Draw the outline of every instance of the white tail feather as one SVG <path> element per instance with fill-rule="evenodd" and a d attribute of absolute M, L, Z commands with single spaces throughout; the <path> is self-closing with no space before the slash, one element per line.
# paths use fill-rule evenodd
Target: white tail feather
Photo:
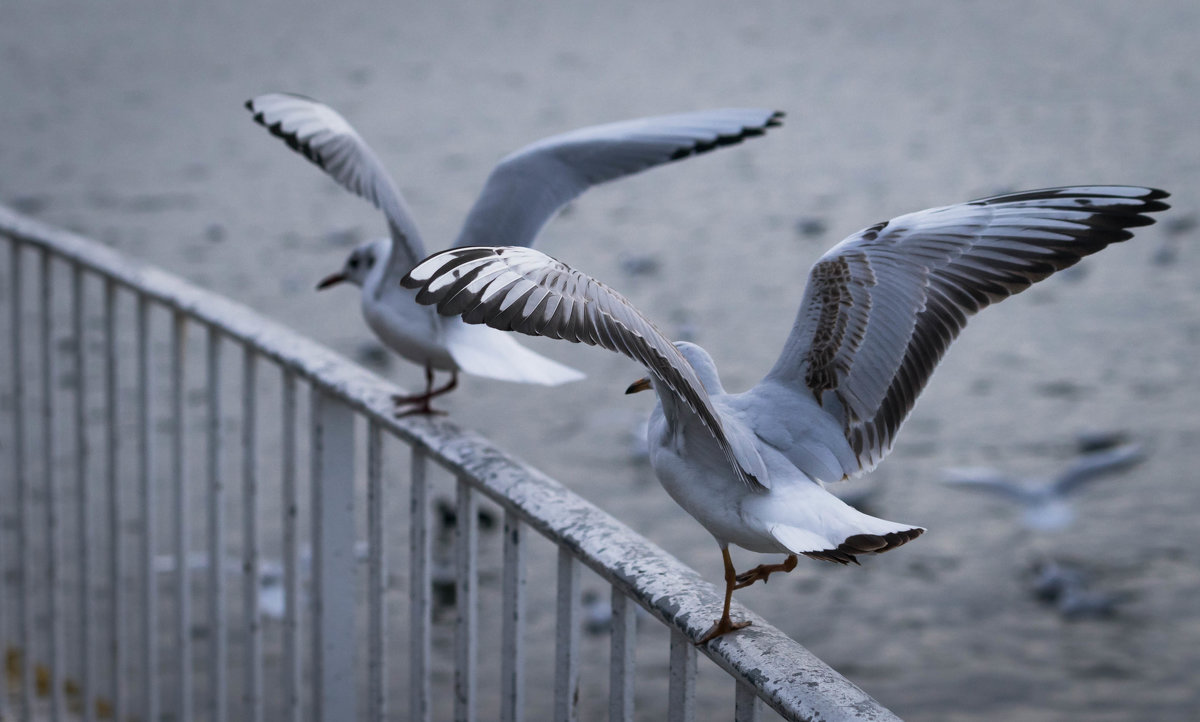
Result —
<path fill-rule="evenodd" d="M 894 533 L 903 533 L 922 528 L 913 525 L 889 521 L 865 514 L 830 494 L 822 493 L 818 499 L 811 499 L 801 508 L 788 510 L 797 518 L 789 520 L 804 526 L 797 526 L 784 522 L 769 526 L 769 533 L 781 544 L 794 553 L 816 552 L 835 549 L 850 537 L 863 534 L 883 536 Z M 814 484 L 809 491 L 820 488 Z"/>
<path fill-rule="evenodd" d="M 461 371 L 472 375 L 506 381 L 554 386 L 583 379 L 583 373 L 545 357 L 521 345 L 510 334 L 480 325 L 469 325 L 455 319 L 447 319 L 444 327 L 446 347 Z"/>

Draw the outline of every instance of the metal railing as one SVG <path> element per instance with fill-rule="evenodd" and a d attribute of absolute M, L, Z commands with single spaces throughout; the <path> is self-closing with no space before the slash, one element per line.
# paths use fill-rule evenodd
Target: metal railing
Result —
<path fill-rule="evenodd" d="M 635 705 L 635 652 L 654 634 L 667 629 L 667 719 L 692 720 L 697 712 L 697 652 L 705 654 L 732 678 L 728 711 L 698 710 L 724 719 L 757 720 L 762 700 L 786 719 L 896 719 L 804 648 L 744 608 L 736 611 L 755 625 L 699 648 L 692 643 L 719 613 L 721 596 L 692 570 L 563 486 L 443 418 L 393 418 L 390 397 L 401 389 L 250 310 L 74 234 L 60 231 L 0 207 L 0 237 L 9 240 L 0 318 L 8 339 L 0 446 L 0 640 L 5 654 L 1 719 L 232 720 L 575 719 L 580 711 L 581 665 L 594 663 L 581 642 L 581 574 L 596 574 L 611 590 L 607 676 L 587 674 L 585 686 L 606 686 L 609 719 L 663 718 Z M 504 534 L 482 538 L 479 513 L 498 507 Z M 555 582 L 550 600 L 535 596 L 551 584 L 527 585 L 526 567 Z M 431 514 L 439 488 L 453 489 L 453 502 Z M 638 630 L 642 608 L 659 624 Z"/>

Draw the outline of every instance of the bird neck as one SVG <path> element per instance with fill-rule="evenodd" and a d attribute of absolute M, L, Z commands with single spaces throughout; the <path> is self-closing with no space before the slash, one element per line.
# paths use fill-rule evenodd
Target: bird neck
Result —
<path fill-rule="evenodd" d="M 364 292 L 375 298 L 382 296 L 384 289 L 384 278 L 390 266 L 393 245 L 391 238 L 381 238 L 375 244 L 376 261 L 365 277 L 363 284 Z"/>

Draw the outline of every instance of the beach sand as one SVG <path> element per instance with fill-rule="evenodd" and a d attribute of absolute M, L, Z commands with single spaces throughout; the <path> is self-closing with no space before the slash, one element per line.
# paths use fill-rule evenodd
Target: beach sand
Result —
<path fill-rule="evenodd" d="M 921 540 L 852 569 L 804 560 L 792 574 L 736 596 L 904 718 L 928 720 L 1190 720 L 1200 708 L 1200 555 L 1194 542 L 1200 496 L 1189 454 L 1200 442 L 1200 251 L 1194 246 L 1200 189 L 1200 6 L 1193 2 L 839 3 L 471 3 L 438 3 L 347 2 L 296 7 L 60 2 L 9 4 L 0 27 L 0 203 L 92 237 L 231 297 L 416 389 L 421 371 L 401 360 L 380 361 L 351 288 L 312 292 L 355 242 L 385 232 L 381 218 L 254 124 L 241 104 L 254 94 L 278 90 L 306 93 L 338 108 L 372 144 L 405 193 L 432 252 L 447 245 L 491 167 L 505 153 L 548 134 L 609 120 L 717 106 L 767 106 L 788 112 L 785 124 L 766 137 L 590 191 L 547 227 L 538 247 L 621 290 L 669 334 L 689 336 L 712 352 L 730 391 L 753 385 L 775 359 L 796 312 L 809 265 L 833 243 L 863 226 L 906 212 L 1010 190 L 1080 183 L 1140 183 L 1171 191 L 1173 208 L 1154 227 L 975 319 L 946 357 L 881 468 L 850 488 L 871 488 L 874 513 L 929 528 Z M 712 538 L 663 494 L 630 439 L 653 399 L 621 393 L 642 372 L 632 361 L 595 349 L 531 339 L 528 345 L 588 373 L 586 381 L 553 390 L 468 378 L 443 404 L 455 418 L 557 478 L 717 582 L 721 559 Z M 1027 475 L 1054 473 L 1073 457 L 1076 433 L 1121 430 L 1147 446 L 1146 462 L 1080 493 L 1074 525 L 1054 535 L 1024 531 L 1013 507 L 940 484 L 945 467 L 984 464 Z M 1027 580 L 1030 564 L 1046 556 L 1078 562 L 1093 573 L 1097 587 L 1126 597 L 1112 618 L 1068 620 L 1032 597 Z"/>

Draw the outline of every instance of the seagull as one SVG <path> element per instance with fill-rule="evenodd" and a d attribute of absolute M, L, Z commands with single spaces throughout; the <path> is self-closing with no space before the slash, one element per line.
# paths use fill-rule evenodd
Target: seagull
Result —
<path fill-rule="evenodd" d="M 1088 574 L 1077 565 L 1046 558 L 1034 564 L 1032 570 L 1032 591 L 1039 600 L 1053 604 L 1064 618 L 1071 620 L 1085 618 L 1105 618 L 1113 616 L 1118 610 L 1118 606 L 1132 599 L 1128 593 L 1110 592 L 1094 589 Z"/>
<path fill-rule="evenodd" d="M 652 467 L 667 493 L 715 537 L 723 556 L 725 589 L 723 614 L 696 643 L 700 645 L 750 623 L 730 620 L 731 592 L 795 567 L 799 555 L 841 564 L 856 563 L 859 555 L 884 553 L 917 538 L 925 529 L 869 516 L 835 497 L 823 486 L 873 469 L 889 451 L 901 425 L 944 352 L 972 314 L 1114 243 L 1131 238 L 1130 228 L 1152 224 L 1149 214 L 1167 209 L 1162 190 L 1126 186 L 1078 186 L 1013 193 L 908 214 L 864 228 L 833 247 L 813 265 L 796 319 L 778 360 L 759 383 L 744 393 L 725 392 L 711 356 L 695 343 L 670 341 L 620 294 L 595 279 L 531 248 L 468 247 L 439 252 L 416 266 L 400 282 L 417 293 L 416 300 L 469 323 L 598 346 L 622 353 L 643 365 L 650 375 L 630 385 L 627 394 L 652 388 L 658 396 L 647 429 Z M 728 551 L 730 543 L 754 552 L 786 554 L 785 560 L 737 574 Z"/>
<path fill-rule="evenodd" d="M 293 94 L 269 93 L 245 101 L 255 120 L 329 174 L 338 184 L 375 205 L 385 215 L 391 236 L 365 241 L 350 253 L 341 270 L 321 280 L 318 291 L 347 281 L 361 288 L 361 311 L 368 325 L 389 349 L 425 368 L 425 392 L 392 398 L 399 408 L 410 407 L 405 413 L 435 413 L 430 400 L 456 388 L 459 371 L 488 378 L 553 386 L 581 379 L 584 374 L 524 348 L 511 337 L 488 328 L 445 318 L 413 302 L 413 294 L 399 286 L 398 279 L 428 254 L 407 203 L 371 148 L 339 113 L 316 100 Z M 642 118 L 583 128 L 539 140 L 503 158 L 491 173 L 452 246 L 490 245 L 529 246 L 554 213 L 592 186 L 761 135 L 782 122 L 783 112 L 762 109 L 728 108 Z M 434 370 L 451 373 L 445 385 L 434 389 Z"/>
<path fill-rule="evenodd" d="M 1067 528 L 1074 519 L 1075 513 L 1068 497 L 1087 483 L 1108 474 L 1131 467 L 1144 459 L 1142 445 L 1135 443 L 1126 443 L 1106 449 L 1084 453 L 1058 475 L 1043 479 L 1018 479 L 992 468 L 982 467 L 965 467 L 946 469 L 943 480 L 950 485 L 966 489 L 975 489 L 994 494 L 1019 504 L 1024 510 L 1022 521 L 1027 528 L 1038 531 L 1057 531 Z"/>

